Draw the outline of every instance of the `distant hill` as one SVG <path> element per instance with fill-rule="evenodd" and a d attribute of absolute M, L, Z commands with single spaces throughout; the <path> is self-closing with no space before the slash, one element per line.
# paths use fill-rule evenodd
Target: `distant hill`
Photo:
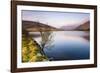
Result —
<path fill-rule="evenodd" d="M 34 21 L 29 21 L 23 20 L 22 23 L 22 29 L 30 32 L 35 31 L 65 31 L 76 30 L 80 30 L 85 31 L 90 30 L 90 21 L 88 21 L 80 25 L 76 26 L 77 25 L 67 26 L 63 26 L 58 29 L 58 28 L 53 27 L 49 25 L 38 22 Z"/>
<path fill-rule="evenodd" d="M 61 25 L 60 30 L 62 30 L 68 31 L 76 29 L 77 26 L 75 25 L 68 26 L 64 25 L 66 26 L 62 26 Z"/>
<path fill-rule="evenodd" d="M 53 27 L 39 22 L 31 21 L 24 21 L 23 19 L 22 24 L 22 29 L 28 31 L 32 31 L 30 32 L 35 31 L 46 31 L 53 30 L 57 30 L 57 29 Z"/>
<path fill-rule="evenodd" d="M 88 22 L 82 23 L 81 25 L 77 25 L 65 26 L 67 25 L 60 27 L 60 30 L 70 31 L 75 30 L 82 30 L 82 31 L 86 30 L 90 30 L 90 21 L 86 21 Z"/>
<path fill-rule="evenodd" d="M 75 30 L 90 30 L 90 21 L 88 21 L 84 23 L 76 28 Z"/>

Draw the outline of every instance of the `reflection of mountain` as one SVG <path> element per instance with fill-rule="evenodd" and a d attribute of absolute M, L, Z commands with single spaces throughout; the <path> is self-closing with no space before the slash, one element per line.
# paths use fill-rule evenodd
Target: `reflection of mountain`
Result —
<path fill-rule="evenodd" d="M 42 31 L 53 30 L 57 30 L 57 29 L 53 27 L 39 22 L 31 21 L 24 21 L 23 19 L 22 23 L 22 27 L 24 30 L 31 31 Z"/>
<path fill-rule="evenodd" d="M 76 28 L 76 30 L 90 30 L 90 21 L 88 21 L 84 23 Z"/>

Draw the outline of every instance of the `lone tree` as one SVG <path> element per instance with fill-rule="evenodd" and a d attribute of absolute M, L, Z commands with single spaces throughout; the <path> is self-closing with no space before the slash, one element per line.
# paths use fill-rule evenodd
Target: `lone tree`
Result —
<path fill-rule="evenodd" d="M 47 56 L 44 51 L 44 49 L 51 48 L 54 46 L 53 43 L 53 38 L 52 40 L 53 37 L 51 29 L 52 30 L 51 28 L 41 27 L 39 27 L 37 28 L 40 33 L 41 39 L 40 43 L 41 51 L 43 55 Z M 37 22 L 38 24 L 40 23 L 38 22 Z"/>
<path fill-rule="evenodd" d="M 44 49 L 51 48 L 53 46 L 52 41 L 52 36 L 53 38 L 52 33 L 51 31 L 47 31 L 41 32 L 40 30 L 41 37 L 40 46 L 43 54 L 46 55 L 44 51 Z"/>

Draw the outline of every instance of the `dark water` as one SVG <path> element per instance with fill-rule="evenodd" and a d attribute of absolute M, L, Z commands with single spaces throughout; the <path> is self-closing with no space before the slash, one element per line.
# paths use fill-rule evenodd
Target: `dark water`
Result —
<path fill-rule="evenodd" d="M 44 50 L 49 59 L 54 60 L 52 61 L 65 60 L 76 60 L 85 59 L 89 59 L 90 55 L 90 44 L 89 39 L 86 38 L 89 38 L 89 32 L 85 31 L 57 31 L 52 33 L 53 36 L 52 41 L 53 39 L 52 45 L 53 43 L 53 47 L 49 48 L 45 48 Z M 40 37 L 34 39 L 39 43 L 40 39 L 41 41 Z"/>

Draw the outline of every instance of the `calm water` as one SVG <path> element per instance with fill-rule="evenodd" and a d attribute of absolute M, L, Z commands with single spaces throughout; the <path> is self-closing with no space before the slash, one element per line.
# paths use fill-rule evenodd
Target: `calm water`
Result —
<path fill-rule="evenodd" d="M 85 59 L 89 59 L 90 53 L 90 47 L 89 36 L 89 32 L 83 31 L 55 31 L 57 32 L 53 32 L 52 35 L 53 36 L 52 41 L 53 47 L 47 48 L 44 49 L 45 52 L 49 59 L 57 61 L 55 60 L 76 60 Z M 40 37 L 39 37 L 35 38 L 35 39 L 39 44 L 41 39 Z"/>

